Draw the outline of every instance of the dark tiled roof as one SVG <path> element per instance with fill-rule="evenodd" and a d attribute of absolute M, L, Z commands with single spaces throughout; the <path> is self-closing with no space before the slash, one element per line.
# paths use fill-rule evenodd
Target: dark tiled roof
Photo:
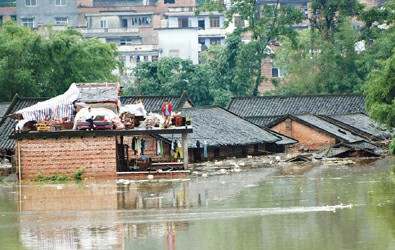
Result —
<path fill-rule="evenodd" d="M 253 123 L 258 126 L 263 127 L 267 127 L 267 125 L 277 120 L 282 116 L 263 116 L 259 117 L 245 117 L 244 119 L 248 120 L 248 121 Z"/>
<path fill-rule="evenodd" d="M 9 139 L 9 135 L 13 132 L 16 124 L 17 124 L 17 120 L 13 118 L 9 117 L 7 117 L 7 115 L 12 114 L 19 110 L 33 105 L 41 101 L 47 100 L 49 98 L 20 98 L 19 96 L 15 96 L 13 100 L 5 114 L 3 119 L 0 122 L 0 149 L 14 149 L 15 145 L 15 141 L 11 139 Z"/>
<path fill-rule="evenodd" d="M 212 147 L 221 146 L 227 146 L 248 145 L 260 143 L 272 143 L 280 140 L 280 138 L 259 127 L 220 107 L 215 106 L 213 107 L 206 107 L 182 109 L 180 113 L 184 116 L 189 116 L 191 119 L 193 129 L 193 133 L 188 135 L 188 144 L 189 148 L 196 148 L 196 141 L 199 140 L 202 146 L 204 140 L 207 140 L 208 146 Z M 179 140 L 181 135 L 161 135 L 168 140 L 173 138 Z"/>
<path fill-rule="evenodd" d="M 358 113 L 365 113 L 365 99 L 363 95 L 359 94 L 349 94 L 345 95 L 315 95 L 293 96 L 286 97 L 284 96 L 271 96 L 249 97 L 233 97 L 228 106 L 228 110 L 242 117 L 255 117 L 278 116 L 290 114 L 294 115 L 310 113 L 311 114 L 330 115 L 335 114 Z"/>
<path fill-rule="evenodd" d="M 76 83 L 76 85 L 80 91 L 80 93 L 77 99 L 77 102 L 93 103 L 104 102 L 116 102 L 119 98 L 119 91 L 120 91 L 118 83 Z"/>
<path fill-rule="evenodd" d="M 3 117 L 7 110 L 10 104 L 11 103 L 6 102 L 8 103 L 0 103 L 0 119 Z"/>
<path fill-rule="evenodd" d="M 342 141 L 351 143 L 363 141 L 365 140 L 362 137 L 355 135 L 348 131 L 336 125 L 326 121 L 314 115 L 299 115 L 295 117 L 304 124 L 308 124 L 324 132 L 325 133 L 329 134 Z"/>
<path fill-rule="evenodd" d="M 334 123 L 339 126 L 343 127 L 358 134 L 359 135 L 377 140 L 383 140 L 391 138 L 391 132 L 387 130 L 384 126 L 380 126 L 370 118 L 366 115 L 361 113 L 355 114 L 346 114 L 326 116 L 322 116 L 323 119 L 329 118 L 328 122 L 329 121 Z"/>
<path fill-rule="evenodd" d="M 281 138 L 282 139 L 276 142 L 274 142 L 278 145 L 285 145 L 298 143 L 299 141 L 290 137 L 284 135 L 275 131 L 269 129 L 268 132 L 269 132 L 275 135 L 276 136 Z"/>
<path fill-rule="evenodd" d="M 295 116 L 291 115 L 283 116 L 279 119 L 269 125 L 271 127 L 278 124 L 288 118 L 294 120 L 314 129 L 322 132 L 328 135 L 333 137 L 342 142 L 353 143 L 357 142 L 366 141 L 362 137 L 355 135 L 346 129 L 340 127 L 321 118 L 314 115 L 307 114 Z"/>
<path fill-rule="evenodd" d="M 121 97 L 121 101 L 122 105 L 133 104 L 136 100 L 141 99 L 147 112 L 156 112 L 161 111 L 161 108 L 165 100 L 168 100 L 170 104 L 172 104 L 174 112 L 175 111 L 177 111 L 183 108 L 192 107 L 193 105 L 192 101 L 190 100 L 186 94 L 187 93 L 184 93 L 180 96 L 125 96 Z"/>

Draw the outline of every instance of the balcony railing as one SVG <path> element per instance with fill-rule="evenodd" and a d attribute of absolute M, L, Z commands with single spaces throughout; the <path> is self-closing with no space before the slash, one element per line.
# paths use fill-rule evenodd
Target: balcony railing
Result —
<path fill-rule="evenodd" d="M 110 35 L 117 35 L 121 36 L 124 35 L 138 35 L 139 31 L 139 29 L 137 28 L 79 28 L 78 30 L 84 35 L 88 36 L 93 35 L 91 36 Z"/>

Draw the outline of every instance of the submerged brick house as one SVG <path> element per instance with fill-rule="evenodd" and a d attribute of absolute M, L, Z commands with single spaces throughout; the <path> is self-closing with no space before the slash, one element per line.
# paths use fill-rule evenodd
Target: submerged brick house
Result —
<path fill-rule="evenodd" d="M 359 94 L 347 94 L 345 95 L 318 95 L 288 96 L 236 97 L 232 99 L 228 107 L 229 110 L 239 115 L 245 119 L 261 127 L 268 128 L 279 133 L 290 137 L 299 141 L 292 150 L 320 150 L 339 143 L 346 143 L 356 147 L 365 147 L 370 149 L 377 150 L 376 146 L 370 143 L 372 141 L 388 140 L 390 133 L 383 128 L 379 128 L 370 118 L 365 115 L 365 99 L 363 95 Z"/>
<path fill-rule="evenodd" d="M 273 152 L 284 151 L 284 145 L 293 144 L 298 141 L 289 138 L 285 138 L 266 129 L 261 128 L 218 106 L 201 107 L 189 108 L 180 110 L 181 114 L 191 117 L 191 124 L 194 129 L 193 133 L 188 136 L 189 162 L 198 162 L 206 159 L 209 160 L 222 159 L 228 157 L 245 157 L 248 155 L 261 155 Z M 174 139 L 180 139 L 179 135 L 173 135 L 167 134 L 161 136 L 170 143 Z M 207 157 L 204 157 L 204 147 L 207 147 Z"/>
<path fill-rule="evenodd" d="M 164 134 L 168 133 L 181 135 L 183 152 L 186 157 L 179 165 L 180 170 L 186 169 L 188 164 L 188 154 L 186 142 L 188 133 L 192 132 L 192 126 L 174 127 L 168 129 L 140 127 L 136 127 L 132 129 L 123 129 L 87 130 L 66 129 L 63 125 L 49 126 L 50 130 L 36 131 L 32 130 L 13 133 L 10 138 L 15 150 L 17 161 L 17 167 L 22 179 L 31 179 L 36 177 L 39 172 L 45 175 L 53 173 L 64 173 L 71 176 L 78 169 L 84 168 L 86 172 L 85 177 L 102 178 L 111 178 L 130 173 L 131 160 L 134 160 L 134 165 L 145 166 L 138 170 L 147 171 L 148 161 L 163 161 L 168 162 L 170 158 L 170 144 L 162 145 L 161 155 L 155 153 L 156 137 L 159 133 Z M 47 116 L 60 118 L 72 115 L 74 124 L 79 124 L 78 114 L 74 117 L 75 112 L 84 111 L 77 105 L 92 105 L 92 113 L 95 109 L 98 111 L 103 110 L 102 104 L 111 113 L 117 116 L 111 109 L 116 109 L 119 98 L 119 85 L 110 83 L 94 83 L 90 84 L 72 84 L 69 90 L 62 95 L 35 104 L 24 109 L 20 106 L 16 109 L 17 99 L 10 109 L 15 110 L 12 115 L 41 123 Z M 2 123 L 8 122 L 4 128 L 4 134 L 10 135 L 14 130 L 16 122 L 7 118 Z M 133 138 L 139 138 L 139 152 L 132 157 L 129 149 Z M 99 122 L 109 119 L 104 114 Z"/>
<path fill-rule="evenodd" d="M 362 148 L 374 151 L 379 151 L 379 148 L 364 138 L 355 134 L 344 128 L 325 120 L 318 116 L 309 114 L 303 115 L 290 115 L 284 116 L 268 125 L 272 130 L 298 140 L 299 141 L 293 150 L 314 151 L 318 151 L 326 149 L 329 146 L 334 146 L 340 144 L 349 145 L 356 148 Z"/>

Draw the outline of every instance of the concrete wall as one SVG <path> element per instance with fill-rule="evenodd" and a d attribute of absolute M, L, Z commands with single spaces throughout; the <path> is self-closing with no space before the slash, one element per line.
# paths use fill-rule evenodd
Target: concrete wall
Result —
<path fill-rule="evenodd" d="M 69 138 L 20 140 L 22 179 L 33 179 L 40 173 L 47 175 L 54 173 L 65 173 L 72 177 L 74 172 L 81 168 L 87 169 L 83 177 L 106 178 L 116 177 L 116 143 L 114 137 L 85 137 L 81 138 Z M 16 147 L 16 152 L 18 155 L 18 141 Z M 18 162 L 17 167 L 18 170 Z"/>
<path fill-rule="evenodd" d="M 170 56 L 179 57 L 183 59 L 190 59 L 194 64 L 198 64 L 198 38 L 197 29 L 160 29 L 158 31 L 159 49 L 161 52 L 159 56 L 162 57 L 168 57 Z"/>
<path fill-rule="evenodd" d="M 44 25 L 49 24 L 55 25 L 55 17 L 68 17 L 68 27 L 76 27 L 78 24 L 77 0 L 66 0 L 66 6 L 56 6 L 55 3 L 56 0 L 36 0 L 36 6 L 26 6 L 25 0 L 16 0 L 17 21 L 22 24 L 22 19 L 27 18 L 34 18 L 34 28 Z"/>
<path fill-rule="evenodd" d="M 313 150 L 321 150 L 325 148 L 330 145 L 334 144 L 336 141 L 336 139 L 325 134 L 319 131 L 309 127 L 296 121 L 291 120 L 291 129 L 287 129 L 286 120 L 272 127 L 271 129 L 277 132 L 296 139 L 300 142 L 295 145 L 295 149 L 299 149 L 301 148 Z"/>

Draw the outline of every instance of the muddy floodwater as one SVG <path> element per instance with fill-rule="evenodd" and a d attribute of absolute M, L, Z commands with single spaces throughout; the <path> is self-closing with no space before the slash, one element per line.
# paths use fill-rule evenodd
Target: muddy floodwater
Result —
<path fill-rule="evenodd" d="M 284 175 L 283 166 L 278 166 L 250 169 L 241 168 L 241 172 L 221 173 L 205 177 L 192 175 L 186 179 L 151 181 L 92 181 L 42 184 L 30 183 L 17 184 L 3 181 L 0 185 L 0 249 L 179 249 L 310 249 L 395 249 L 395 175 L 393 171 L 395 162 L 393 158 L 384 158 L 370 163 L 327 165 L 320 163 L 304 172 L 297 175 Z"/>

